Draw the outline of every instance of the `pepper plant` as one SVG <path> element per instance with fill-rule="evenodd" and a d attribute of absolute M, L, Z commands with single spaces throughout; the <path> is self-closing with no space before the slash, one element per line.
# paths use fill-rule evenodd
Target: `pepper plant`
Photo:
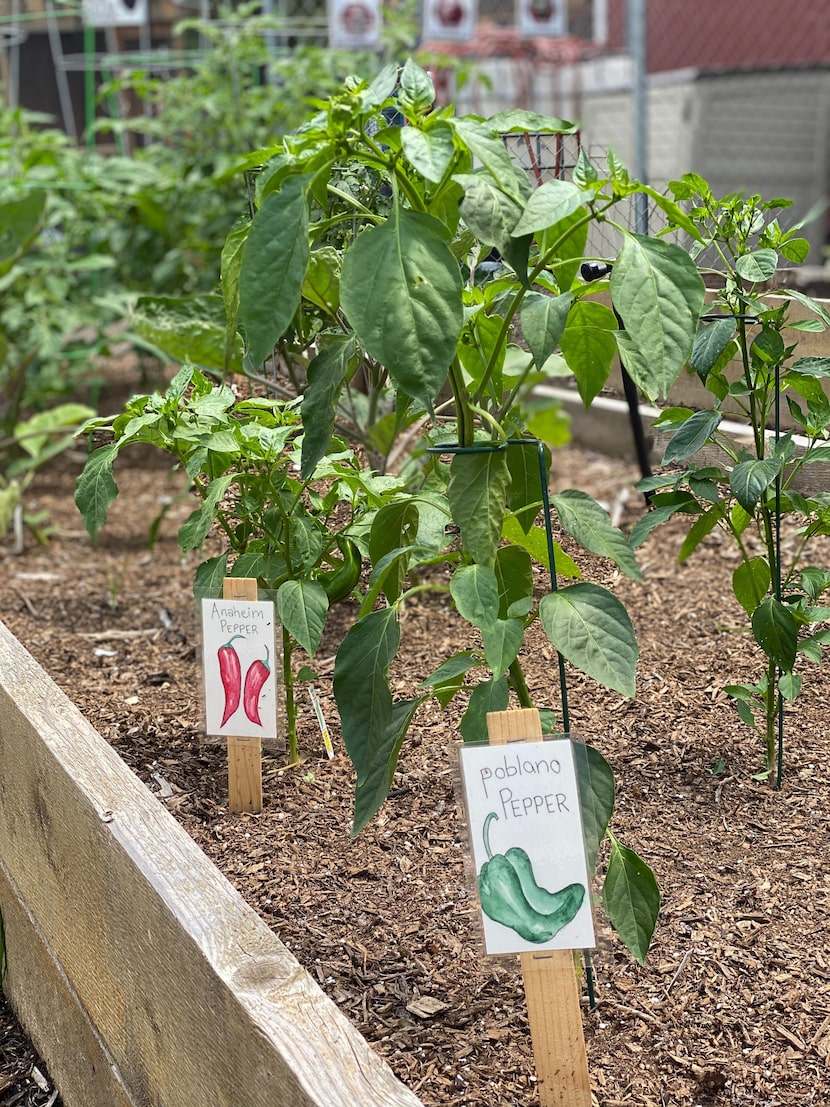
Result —
<path fill-rule="evenodd" d="M 830 315 L 823 305 L 795 290 L 766 295 L 765 289 L 783 261 L 802 263 L 810 245 L 799 233 L 801 223 L 783 230 L 778 215 L 790 201 L 732 194 L 717 200 L 707 182 L 693 173 L 671 184 L 675 198 L 689 207 L 688 215 L 699 232 L 691 253 L 708 258 L 718 285 L 695 340 L 689 364 L 705 387 L 710 406 L 704 409 L 668 408 L 654 426 L 672 432 L 662 459 L 668 471 L 639 484 L 651 497 L 652 510 L 635 526 L 631 544 L 639 547 L 653 528 L 678 514 L 690 517 L 691 526 L 678 554 L 682 562 L 716 529 L 729 537 L 740 558 L 731 578 L 734 596 L 748 617 L 753 640 L 763 657 L 763 670 L 756 683 L 729 683 L 724 690 L 731 696 L 742 720 L 761 734 L 764 741 L 763 779 L 775 771 L 780 784 L 783 752 L 783 703 L 792 703 L 801 692 L 803 662 L 821 662 L 821 646 L 830 639 L 826 598 L 830 585 L 830 571 L 810 558 L 816 536 L 830 534 L 830 494 L 800 492 L 800 480 L 812 464 L 830 461 L 830 404 L 823 383 L 830 375 L 830 357 L 798 355 L 798 337 L 830 328 Z M 750 436 L 747 444 L 733 440 L 721 427 L 724 418 L 738 416 L 746 423 Z M 781 407 L 784 402 L 796 431 L 781 431 Z M 782 544 L 782 524 L 794 530 L 793 541 Z M 707 446 L 715 449 L 702 462 L 696 455 Z"/>
<path fill-rule="evenodd" d="M 358 583 L 362 559 L 353 537 L 402 484 L 399 479 L 371 474 L 345 443 L 334 448 L 314 472 L 314 485 L 298 477 L 302 424 L 298 405 L 267 398 L 238 399 L 228 384 L 217 385 L 192 364 L 182 368 L 163 394 L 135 396 L 116 419 L 101 418 L 89 421 L 84 430 L 106 431 L 113 439 L 92 453 L 77 482 L 76 500 L 90 534 L 95 538 L 118 491 L 112 465 L 126 447 L 143 442 L 165 451 L 189 477 L 198 505 L 179 530 L 178 539 L 183 554 L 201 547 L 212 527 L 219 527 L 224 551 L 201 562 L 195 574 L 195 598 L 221 595 L 224 576 L 257 577 L 263 590 L 273 592 L 282 626 L 282 662 L 287 734 L 291 763 L 298 761 L 294 658 L 297 645 L 312 659 L 320 644 L 330 606 L 346 599 Z M 158 518 L 151 528 L 151 537 L 162 520 Z"/>
<path fill-rule="evenodd" d="M 586 284 L 578 278 L 592 221 L 613 221 L 618 204 L 644 191 L 695 239 L 699 231 L 680 206 L 633 180 L 613 154 L 602 173 L 581 154 L 571 180 L 549 180 L 535 191 L 504 148 L 505 133 L 574 131 L 567 122 L 513 110 L 485 119 L 435 109 L 429 74 L 411 62 L 386 68 L 371 83 L 353 80 L 298 131 L 248 159 L 257 172 L 254 217 L 231 232 L 223 252 L 221 285 L 228 327 L 221 351 L 214 340 L 205 361 L 214 369 L 239 367 L 268 388 L 263 366 L 277 352 L 279 394 L 299 388 L 303 435 L 297 451 L 300 473 L 291 503 L 313 505 L 341 447 L 336 434 L 355 430 L 372 459 L 386 466 L 403 440 L 407 459 L 384 501 L 362 476 L 348 533 L 368 565 L 358 596 L 357 617 L 337 649 L 333 683 L 346 747 L 356 769 L 354 833 L 366 824 L 387 796 L 407 729 L 428 695 L 446 707 L 457 695 L 464 705 L 459 729 L 465 741 L 486 741 L 486 713 L 550 698 L 550 688 L 529 688 L 521 661 L 531 630 L 539 626 L 561 658 L 623 696 L 634 695 L 637 643 L 628 615 L 613 593 L 585 580 L 546 526 L 552 507 L 561 530 L 635 579 L 641 575 L 628 541 L 597 503 L 577 489 L 548 498 L 551 429 L 557 414 L 534 403 L 531 388 L 559 349 L 587 405 L 603 386 L 619 346 L 639 387 L 652 398 L 664 392 L 689 356 L 704 298 L 704 285 L 688 252 L 666 241 L 635 235 L 618 223 L 622 244 L 609 281 Z M 447 656 L 410 699 L 394 699 L 389 677 L 401 636 L 400 612 L 416 593 L 441 591 L 479 643 Z M 604 894 L 611 920 L 639 959 L 646 957 L 660 898 L 648 866 L 613 838 Z M 188 460 L 188 471 L 205 492 L 193 545 L 206 536 L 211 514 L 217 516 L 228 543 L 261 539 L 245 529 L 245 496 L 240 494 L 237 530 L 225 528 L 217 512 L 234 478 L 226 468 L 215 487 L 204 441 Z M 598 752 L 585 757 L 586 803 L 595 856 L 613 806 L 613 776 Z M 184 301 L 156 303 L 150 297 L 140 308 L 158 343 L 184 351 L 196 329 Z M 109 464 L 110 454 L 93 452 L 79 486 L 79 503 L 93 531 L 102 519 L 91 491 Z M 315 617 L 314 591 L 303 587 L 283 614 L 289 632 Z M 262 550 L 241 552 L 230 571 L 270 579 L 254 565 Z M 204 571 L 197 584 L 217 588 L 226 563 Z M 563 697 L 559 721 L 548 726 L 570 729 Z M 551 588 L 539 586 L 539 566 L 550 571 Z M 626 332 L 604 299 L 609 294 Z M 133 410 L 132 434 L 144 417 Z M 131 424 L 115 421 L 116 437 Z M 290 543 L 281 556 L 294 563 Z"/>

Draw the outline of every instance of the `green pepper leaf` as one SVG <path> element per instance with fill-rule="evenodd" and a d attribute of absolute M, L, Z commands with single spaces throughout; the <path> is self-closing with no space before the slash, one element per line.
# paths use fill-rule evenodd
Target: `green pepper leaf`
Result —
<path fill-rule="evenodd" d="M 314 656 L 322 638 L 328 607 L 328 598 L 321 584 L 312 580 L 287 580 L 277 590 L 277 607 L 280 619 L 284 627 L 306 652 L 310 658 Z"/>
<path fill-rule="evenodd" d="M 660 892 L 652 870 L 635 852 L 623 846 L 611 834 L 611 851 L 603 891 L 603 902 L 610 921 L 623 943 L 640 964 L 644 965 L 656 924 L 660 906 Z"/>

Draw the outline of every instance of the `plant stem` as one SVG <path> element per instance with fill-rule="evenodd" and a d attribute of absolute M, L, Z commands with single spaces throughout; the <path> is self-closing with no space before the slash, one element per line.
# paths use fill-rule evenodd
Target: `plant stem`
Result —
<path fill-rule="evenodd" d="M 522 668 L 519 660 L 517 657 L 512 663 L 509 669 L 509 681 L 510 685 L 516 693 L 522 708 L 527 708 L 533 707 L 533 705 Z"/>
<path fill-rule="evenodd" d="M 767 686 L 764 695 L 765 720 L 766 758 L 766 768 L 771 772 L 773 768 L 775 757 L 777 734 L 776 726 L 778 715 L 778 665 L 772 660 L 768 661 Z"/>

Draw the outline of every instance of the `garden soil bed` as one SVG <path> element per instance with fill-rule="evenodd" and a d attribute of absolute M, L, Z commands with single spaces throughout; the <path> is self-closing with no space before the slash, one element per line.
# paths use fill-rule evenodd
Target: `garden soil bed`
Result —
<path fill-rule="evenodd" d="M 68 456 L 34 482 L 27 498 L 28 509 L 47 511 L 55 531 L 46 547 L 30 543 L 21 556 L 1 547 L 0 617 L 178 820 L 427 1107 L 523 1107 L 538 1102 L 520 977 L 513 964 L 482 959 L 472 921 L 454 776 L 457 716 L 427 704 L 405 743 L 391 799 L 358 839 L 349 838 L 352 771 L 339 739 L 330 685 L 336 639 L 353 613 L 342 607 L 316 661 L 317 688 L 334 737 L 336 757 L 327 760 L 309 700 L 301 700 L 301 767 L 287 770 L 279 750 L 265 751 L 265 808 L 259 815 L 228 815 L 224 750 L 203 740 L 196 612 L 189 592 L 197 558 L 180 559 L 175 535 L 191 506 L 157 458 L 136 452 L 119 463 L 120 494 L 96 550 L 85 534 L 71 494 L 83 456 Z M 826 1104 L 830 1090 L 830 798 L 826 773 L 830 748 L 830 678 L 811 667 L 803 696 L 787 715 L 784 781 L 780 791 L 752 778 L 760 765 L 761 741 L 743 727 L 720 689 L 725 682 L 757 677 L 758 661 L 729 588 L 734 553 L 714 535 L 684 567 L 674 560 L 682 531 L 671 527 L 653 536 L 640 553 L 646 583 L 636 585 L 596 559 L 582 559 L 588 578 L 613 587 L 633 616 L 641 647 L 637 700 L 627 702 L 573 673 L 569 678 L 572 727 L 602 751 L 618 775 L 615 833 L 650 862 L 662 887 L 663 905 L 654 944 L 645 969 L 605 935 L 593 957 L 598 1005 L 583 1012 L 592 1083 L 599 1107 L 691 1107 L 698 1104 L 785 1105 Z M 405 610 L 402 657 L 393 674 L 396 693 L 404 697 L 446 654 L 469 641 L 440 598 L 426 598 Z M 642 510 L 628 464 L 570 447 L 554 455 L 554 485 L 584 489 L 618 507 L 625 528 Z M 36 1064 L 0 1006 L 0 1106 L 56 1104 L 31 1073 Z M 537 636 L 527 658 L 528 683 L 540 706 L 558 706 L 554 651 Z M 146 547 L 149 524 L 166 501 L 172 501 L 154 549 Z"/>

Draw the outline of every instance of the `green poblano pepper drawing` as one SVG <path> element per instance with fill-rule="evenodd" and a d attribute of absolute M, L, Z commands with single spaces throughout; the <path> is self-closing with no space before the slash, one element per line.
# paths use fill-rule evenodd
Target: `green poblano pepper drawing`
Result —
<path fill-rule="evenodd" d="M 525 850 L 514 846 L 502 854 L 493 855 L 489 841 L 490 824 L 499 817 L 495 812 L 489 812 L 484 824 L 483 837 L 488 859 L 478 873 L 478 888 L 482 909 L 489 918 L 512 929 L 527 941 L 539 944 L 546 943 L 575 918 L 584 900 L 586 889 L 581 883 L 573 883 L 552 894 L 536 882 L 531 861 Z"/>

